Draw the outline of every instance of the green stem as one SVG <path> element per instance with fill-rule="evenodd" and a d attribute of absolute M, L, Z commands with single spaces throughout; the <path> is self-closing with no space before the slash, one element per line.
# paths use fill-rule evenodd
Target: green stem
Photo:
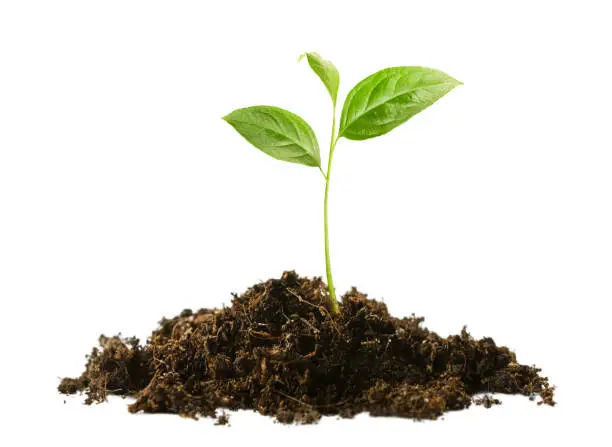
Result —
<path fill-rule="evenodd" d="M 323 177 L 323 178 L 327 180 L 326 174 L 324 172 L 321 167 L 320 165 L 319 168 L 319 169 Z"/>
<path fill-rule="evenodd" d="M 339 311 L 338 303 L 335 292 L 331 269 L 329 242 L 328 219 L 328 198 L 331 173 L 332 161 L 335 147 L 338 140 L 336 136 L 336 108 L 334 103 L 333 111 L 332 130 L 326 177 L 326 180 L 324 202 L 324 228 L 325 250 L 326 273 L 329 293 L 330 297 L 330 308 L 332 313 L 338 313 Z"/>

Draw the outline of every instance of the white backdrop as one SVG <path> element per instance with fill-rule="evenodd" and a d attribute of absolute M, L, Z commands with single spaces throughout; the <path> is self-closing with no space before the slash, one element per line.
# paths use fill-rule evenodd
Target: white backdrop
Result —
<path fill-rule="evenodd" d="M 35 440 L 72 445 L 143 445 L 258 442 L 309 445 L 318 441 L 364 445 L 381 442 L 488 445 L 533 445 L 561 440 L 591 441 L 601 434 L 605 399 L 597 387 L 608 388 L 610 364 L 606 346 L 609 318 L 603 309 L 612 296 L 612 166 L 610 116 L 612 65 L 608 50 L 612 35 L 606 1 L 313 1 L 54 1 L 1 1 L 0 6 L 0 265 L 2 424 L 2 445 L 28 445 Z M 251 412 L 233 415 L 230 429 L 168 416 L 129 416 L 121 398 L 93 408 L 55 394 L 59 376 L 80 374 L 86 354 L 101 333 L 147 336 L 160 318 L 191 308 L 220 306 L 252 284 L 292 269 L 305 276 L 324 275 L 322 216 L 323 182 L 317 170 L 275 161 L 250 146 L 220 118 L 235 108 L 257 104 L 278 105 L 299 114 L 312 124 L 322 143 L 328 141 L 330 104 L 324 87 L 298 55 L 313 50 L 334 62 L 341 72 L 341 98 L 359 80 L 379 69 L 396 65 L 423 65 L 441 69 L 465 83 L 422 114 L 386 136 L 365 142 L 341 141 L 336 150 L 330 200 L 331 259 L 338 291 L 354 286 L 386 302 L 394 315 L 423 314 L 427 326 L 443 335 L 458 332 L 465 323 L 475 336 L 487 335 L 516 351 L 520 362 L 539 365 L 558 387 L 556 408 L 540 408 L 524 398 L 501 397 L 503 406 L 489 410 L 475 408 L 426 423 L 359 416 L 358 421 L 326 419 L 314 427 L 284 427 Z"/>

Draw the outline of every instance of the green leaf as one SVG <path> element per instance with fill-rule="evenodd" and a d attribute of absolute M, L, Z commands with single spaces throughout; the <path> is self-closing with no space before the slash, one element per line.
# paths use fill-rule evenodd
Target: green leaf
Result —
<path fill-rule="evenodd" d="M 284 161 L 301 164 L 313 167 L 320 167 L 321 163 L 317 139 L 311 127 L 300 117 L 286 110 L 271 106 L 256 106 L 235 110 L 223 118 L 240 133 L 243 137 L 257 148 L 274 158 Z"/>
<path fill-rule="evenodd" d="M 347 96 L 341 115 L 339 135 L 354 140 L 363 140 L 379 136 L 387 133 L 431 105 L 458 85 L 463 83 L 442 72 L 431 68 L 405 66 L 384 69 L 368 77 L 356 85 Z"/>
<path fill-rule="evenodd" d="M 300 62 L 302 58 L 306 57 L 309 65 L 311 68 L 318 76 L 324 84 L 328 91 L 332 99 L 333 104 L 336 104 L 337 97 L 340 79 L 338 70 L 331 61 L 323 59 L 317 52 L 303 53 L 299 58 Z"/>

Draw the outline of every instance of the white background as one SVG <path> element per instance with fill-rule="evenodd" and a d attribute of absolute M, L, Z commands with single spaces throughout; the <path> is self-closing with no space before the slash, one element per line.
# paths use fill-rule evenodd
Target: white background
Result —
<path fill-rule="evenodd" d="M 610 15 L 604 1 L 354 1 L 348 2 L 234 1 L 5 1 L 0 2 L 0 258 L 2 445 L 150 445 L 251 444 L 282 445 L 402 443 L 429 445 L 550 445 L 560 440 L 601 445 L 610 373 L 609 316 L 604 309 L 612 296 L 612 187 Z M 231 428 L 214 427 L 211 420 L 194 422 L 171 416 L 130 416 L 122 399 L 91 407 L 81 406 L 82 398 L 64 398 L 54 392 L 60 376 L 80 374 L 86 354 L 101 333 L 147 336 L 162 316 L 173 316 L 185 308 L 220 306 L 253 283 L 295 268 L 301 275 L 324 275 L 322 232 L 323 181 L 317 170 L 273 160 L 250 146 L 219 118 L 237 107 L 264 103 L 287 108 L 309 120 L 324 147 L 329 137 L 330 103 L 324 87 L 298 55 L 305 51 L 317 51 L 334 62 L 341 72 L 341 97 L 361 79 L 379 69 L 396 65 L 425 65 L 443 70 L 465 83 L 428 110 L 384 137 L 363 142 L 340 141 L 336 151 L 330 202 L 331 259 L 339 292 L 353 285 L 386 302 L 394 315 L 424 314 L 428 327 L 444 335 L 458 332 L 465 323 L 476 337 L 487 335 L 517 351 L 519 362 L 539 365 L 558 387 L 556 408 L 541 408 L 524 398 L 502 396 L 503 406 L 448 414 L 442 421 L 418 423 L 396 419 L 323 420 L 318 426 L 284 427 L 251 412 L 233 415 Z"/>

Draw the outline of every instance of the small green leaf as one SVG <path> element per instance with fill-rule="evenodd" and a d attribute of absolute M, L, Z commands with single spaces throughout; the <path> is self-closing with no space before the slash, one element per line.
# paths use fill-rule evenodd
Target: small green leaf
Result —
<path fill-rule="evenodd" d="M 321 167 L 320 156 L 317 139 L 311 127 L 300 117 L 286 110 L 271 106 L 256 106 L 235 110 L 223 118 L 243 136 L 246 140 L 265 153 L 279 160 L 315 167 Z"/>
<path fill-rule="evenodd" d="M 299 58 L 300 62 L 302 58 L 306 57 L 309 65 L 311 68 L 318 76 L 324 84 L 328 91 L 332 99 L 334 106 L 336 103 L 340 79 L 338 70 L 331 61 L 323 59 L 317 52 L 303 53 Z"/>
<path fill-rule="evenodd" d="M 438 70 L 422 67 L 395 67 L 382 70 L 368 77 L 356 85 L 347 96 L 341 115 L 339 135 L 354 140 L 363 140 L 379 136 L 387 133 L 431 105 L 462 82 Z"/>

